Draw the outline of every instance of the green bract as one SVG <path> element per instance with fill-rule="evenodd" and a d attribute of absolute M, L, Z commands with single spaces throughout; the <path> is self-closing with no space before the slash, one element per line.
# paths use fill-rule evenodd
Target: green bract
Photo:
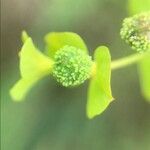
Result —
<path fill-rule="evenodd" d="M 104 46 L 101 46 L 96 49 L 94 54 L 95 64 L 95 70 L 93 75 L 91 78 L 91 80 L 88 91 L 87 111 L 87 114 L 89 118 L 92 118 L 102 113 L 108 106 L 113 99 L 111 92 L 111 82 L 110 84 L 111 76 L 111 57 L 108 48 Z"/>
<path fill-rule="evenodd" d="M 26 95 L 27 93 L 35 84 L 36 83 L 45 76 L 49 75 L 51 73 L 53 64 L 53 61 L 45 55 L 43 54 L 38 50 L 36 48 L 33 43 L 31 38 L 24 34 L 23 33 L 22 37 L 24 44 L 20 52 L 19 51 L 20 63 L 20 70 L 21 78 L 13 87 L 10 91 L 11 97 L 12 95 L 13 100 L 18 101 L 22 100 Z"/>
<path fill-rule="evenodd" d="M 150 48 L 150 12 L 146 12 L 144 13 L 143 13 L 136 15 L 135 16 L 124 19 L 122 28 L 120 32 L 121 36 L 121 38 L 125 40 L 131 47 L 133 49 L 139 52 L 143 52 L 149 50 Z"/>
<path fill-rule="evenodd" d="M 128 7 L 129 13 L 133 15 L 134 14 L 141 13 L 142 12 L 149 11 L 150 9 L 150 0 L 128 0 Z"/>
<path fill-rule="evenodd" d="M 86 45 L 83 40 L 78 34 L 71 32 L 51 32 L 46 35 L 44 39 L 45 39 L 46 47 L 46 53 L 49 57 L 54 58 L 55 53 L 60 49 L 66 45 L 72 46 L 81 50 L 87 53 L 88 51 Z"/>
<path fill-rule="evenodd" d="M 142 92 L 146 99 L 147 100 L 150 102 L 150 52 L 148 52 L 146 57 L 139 62 L 138 67 L 139 75 L 140 79 L 141 87 Z"/>
<path fill-rule="evenodd" d="M 82 83 L 91 76 L 90 75 L 90 74 L 92 63 L 91 57 L 88 55 L 83 51 L 72 46 L 65 46 L 59 50 L 55 53 L 54 60 L 55 63 L 53 69 L 53 74 L 57 81 L 61 83 L 62 85 L 66 87 L 70 86 L 74 86 L 78 85 Z"/>

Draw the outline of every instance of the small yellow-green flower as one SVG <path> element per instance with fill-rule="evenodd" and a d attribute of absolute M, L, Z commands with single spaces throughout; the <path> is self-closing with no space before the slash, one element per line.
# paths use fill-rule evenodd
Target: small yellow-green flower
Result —
<path fill-rule="evenodd" d="M 57 51 L 54 58 L 54 63 L 55 61 L 53 68 L 53 72 L 52 70 L 53 75 L 59 83 L 60 82 L 63 86 L 67 87 L 71 87 L 76 86 L 81 84 L 87 79 L 90 77 L 90 74 L 92 66 L 92 60 L 90 56 L 86 53 L 83 51 L 72 46 L 64 46 L 64 47 Z"/>

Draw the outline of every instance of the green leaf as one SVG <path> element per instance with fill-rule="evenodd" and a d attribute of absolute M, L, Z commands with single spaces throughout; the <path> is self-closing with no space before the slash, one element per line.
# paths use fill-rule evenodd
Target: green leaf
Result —
<path fill-rule="evenodd" d="M 141 89 L 143 94 L 146 99 L 150 102 L 150 52 L 149 52 L 146 57 L 141 60 L 138 65 L 139 76 L 140 78 Z"/>
<path fill-rule="evenodd" d="M 95 59 L 96 66 L 96 70 L 95 74 L 91 79 L 88 91 L 87 111 L 87 114 L 88 118 L 92 118 L 102 113 L 107 107 L 113 99 L 111 92 L 110 80 L 111 76 L 111 59 L 109 51 L 107 47 L 101 46 L 96 49 L 94 57 Z"/>
<path fill-rule="evenodd" d="M 77 34 L 72 32 L 52 32 L 50 33 L 45 36 L 46 48 L 47 51 L 46 52 L 48 56 L 53 57 L 56 51 L 65 46 L 66 45 L 73 46 L 80 49 L 85 51 L 86 52 L 87 52 L 87 48 L 84 42 L 81 37 Z"/>
<path fill-rule="evenodd" d="M 133 14 L 140 13 L 146 11 L 150 11 L 150 0 L 129 0 L 128 3 L 128 5 L 129 13 L 133 15 Z"/>
<path fill-rule="evenodd" d="M 20 54 L 20 68 L 21 76 L 22 78 L 14 85 L 10 91 L 10 93 L 13 99 L 17 101 L 19 101 L 23 99 L 32 86 L 39 80 L 45 76 L 50 74 L 52 69 L 53 61 L 49 58 L 36 49 L 33 43 L 31 38 L 27 38 L 29 39 L 26 39 L 25 43 L 22 48 L 19 54 Z"/>

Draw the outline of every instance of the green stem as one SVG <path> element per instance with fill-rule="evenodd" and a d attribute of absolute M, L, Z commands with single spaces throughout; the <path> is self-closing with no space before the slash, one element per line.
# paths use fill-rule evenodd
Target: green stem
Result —
<path fill-rule="evenodd" d="M 148 53 L 148 56 L 150 51 L 146 52 L 141 54 L 142 53 L 138 54 L 140 53 L 136 54 L 134 54 L 129 56 L 118 59 L 111 62 L 111 70 L 115 70 L 126 67 L 127 66 L 131 65 L 136 63 L 142 59 L 147 56 Z M 92 66 L 91 75 L 92 76 L 94 76 L 96 73 L 96 63 L 94 62 Z"/>
<path fill-rule="evenodd" d="M 114 70 L 125 67 L 129 65 L 133 64 L 137 62 L 146 56 L 146 53 L 142 53 L 144 54 L 136 54 L 129 56 L 119 59 L 112 61 L 111 65 L 111 69 Z"/>

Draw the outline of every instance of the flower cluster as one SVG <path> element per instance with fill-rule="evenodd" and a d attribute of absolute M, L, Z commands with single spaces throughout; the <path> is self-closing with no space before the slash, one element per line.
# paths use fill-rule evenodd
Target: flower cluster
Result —
<path fill-rule="evenodd" d="M 102 113 L 107 107 L 113 99 L 111 91 L 110 81 L 111 77 L 111 58 L 109 50 L 106 46 L 100 46 L 96 48 L 93 59 L 88 53 L 88 50 L 84 42 L 80 36 L 75 33 L 69 32 L 56 32 L 48 33 L 45 38 L 46 44 L 46 48 L 47 48 L 45 53 L 43 53 L 37 49 L 32 40 L 25 31 L 22 34 L 23 45 L 19 53 L 20 65 L 20 71 L 21 77 L 14 85 L 10 90 L 10 94 L 13 100 L 18 101 L 22 101 L 33 86 L 39 81 L 46 76 L 52 75 L 60 84 L 66 87 L 73 87 L 82 84 L 85 80 L 90 79 L 88 90 L 88 96 L 86 108 L 87 115 L 90 119 Z"/>
<path fill-rule="evenodd" d="M 136 15 L 135 16 L 124 19 L 123 24 L 123 26 L 120 33 L 122 39 L 124 39 L 128 45 L 129 44 L 131 47 L 131 48 L 139 52 L 143 52 L 148 50 L 149 48 L 150 50 L 150 12 L 147 12 L 143 13 Z"/>
<path fill-rule="evenodd" d="M 54 58 L 54 63 L 55 61 L 53 68 L 53 72 L 52 70 L 53 75 L 59 83 L 66 87 L 70 86 L 74 86 L 78 85 L 82 83 L 91 76 L 90 75 L 92 65 L 92 61 L 90 56 L 88 55 L 83 51 L 72 46 L 64 46 L 64 47 L 57 51 Z"/>

